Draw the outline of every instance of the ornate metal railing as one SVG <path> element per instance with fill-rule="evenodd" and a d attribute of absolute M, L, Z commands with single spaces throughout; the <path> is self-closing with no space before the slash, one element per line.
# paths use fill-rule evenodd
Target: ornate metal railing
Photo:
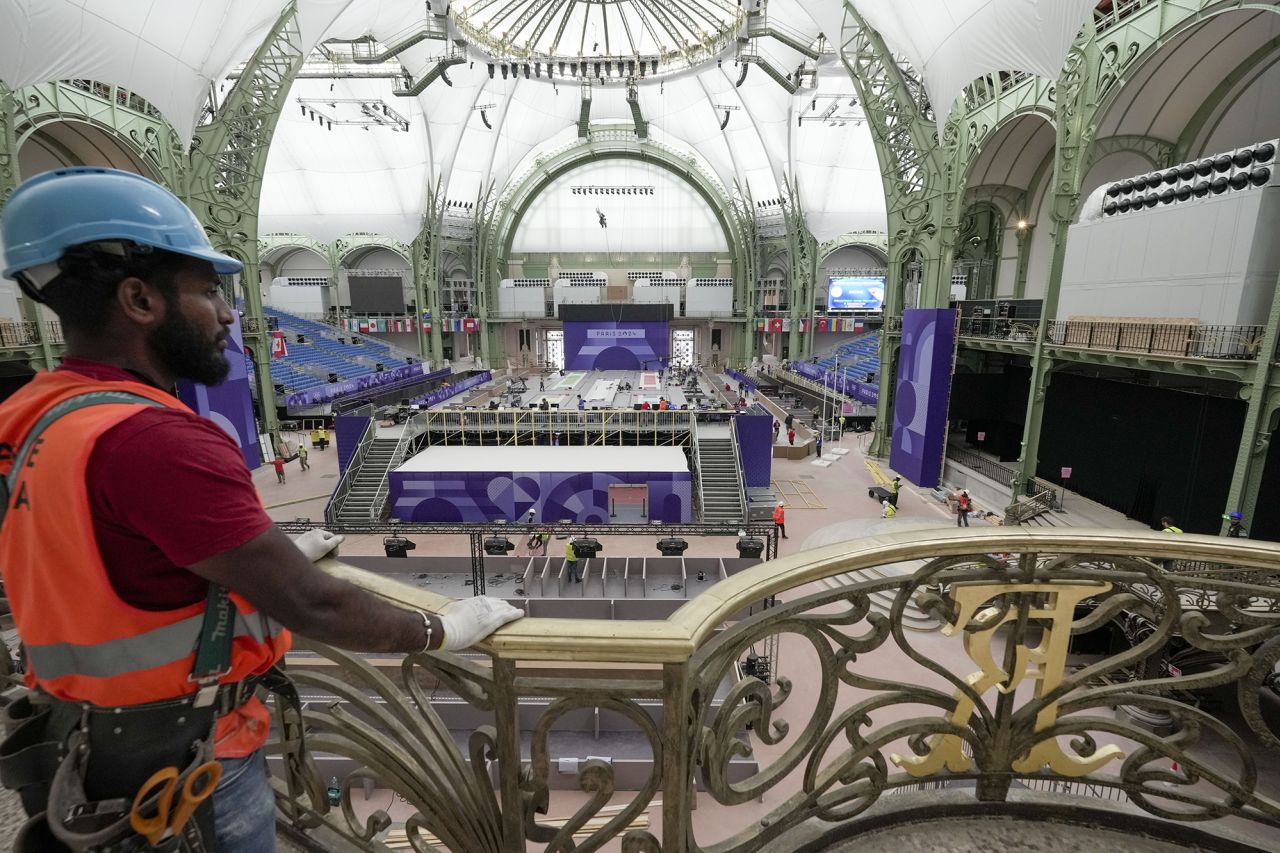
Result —
<path fill-rule="evenodd" d="M 1145 822 L 1199 838 L 1240 833 L 1276 840 L 1280 800 L 1260 786 L 1258 765 L 1280 752 L 1280 720 L 1266 720 L 1260 702 L 1280 659 L 1280 545 L 1237 539 L 1127 531 L 950 529 L 868 537 L 767 562 L 723 580 L 664 620 L 523 619 L 505 627 L 478 647 L 484 660 L 444 653 L 409 655 L 397 670 L 318 645 L 309 646 L 332 665 L 293 668 L 299 688 L 314 698 L 304 715 L 311 750 L 349 759 L 365 769 L 343 780 L 333 809 L 316 774 L 294 761 L 289 781 L 276 781 L 282 820 L 301 839 L 341 836 L 350 850 L 383 851 L 391 819 L 374 804 L 395 799 L 356 797 L 365 778 L 399 796 L 412 810 L 394 844 L 475 853 L 598 849 L 612 840 L 631 852 L 799 850 L 798 840 L 819 821 L 828 843 L 857 834 L 865 811 L 880 828 L 911 795 L 883 796 L 938 781 L 983 814 L 1015 809 L 1026 788 L 1053 785 L 1076 815 L 1097 807 L 1090 790 L 1114 789 L 1130 802 L 1123 826 Z M 555 804 L 551 789 L 566 782 L 550 734 L 595 712 L 627 726 L 645 751 L 645 770 L 621 794 L 615 764 L 598 758 L 577 763 L 567 781 L 589 796 Z M 439 610 L 451 602 L 441 595 L 328 561 L 322 567 L 404 606 Z M 780 635 L 790 647 L 775 685 L 739 674 L 739 663 L 767 638 Z M 1073 639 L 1123 619 L 1143 622 L 1128 648 L 1112 654 L 1073 646 Z M 1196 694 L 1235 684 L 1240 722 L 1234 727 L 1195 703 Z M 1206 668 L 1174 677 L 1158 665 L 1175 649 L 1197 649 L 1213 659 Z M 923 607 L 946 625 L 939 635 L 902 630 L 906 606 Z M 1231 576 L 1165 571 L 1167 560 L 1229 565 Z M 452 732 L 440 714 L 461 702 L 482 721 Z M 695 784 L 714 805 L 715 820 L 699 821 L 691 806 Z M 803 674 L 809 690 L 795 695 L 788 671 Z M 919 564 L 909 575 L 873 570 Z M 1145 721 L 1160 717 L 1166 729 L 1157 735 Z M 546 819 L 552 805 L 566 820 Z"/>
<path fill-rule="evenodd" d="M 1148 323 L 1117 321 L 1060 320 L 1051 322 L 1047 334 L 1047 342 L 1057 346 L 1095 350 L 1212 359 L 1257 360 L 1263 340 L 1265 328 L 1260 325 L 1209 325 L 1169 323 Z"/>
<path fill-rule="evenodd" d="M 1095 26 L 1097 33 L 1101 34 L 1145 8 L 1157 4 L 1160 0 L 1108 0 L 1100 3 L 1094 13 Z"/>

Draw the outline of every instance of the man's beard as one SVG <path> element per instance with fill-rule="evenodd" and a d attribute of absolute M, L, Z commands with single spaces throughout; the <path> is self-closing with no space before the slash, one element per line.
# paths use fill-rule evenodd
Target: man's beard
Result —
<path fill-rule="evenodd" d="M 191 323 L 171 304 L 163 322 L 151 335 L 150 343 L 156 353 L 170 371 L 179 377 L 210 386 L 218 385 L 228 377 L 230 365 L 217 342 L 226 338 L 226 332 L 208 340 L 204 339 L 199 329 Z"/>

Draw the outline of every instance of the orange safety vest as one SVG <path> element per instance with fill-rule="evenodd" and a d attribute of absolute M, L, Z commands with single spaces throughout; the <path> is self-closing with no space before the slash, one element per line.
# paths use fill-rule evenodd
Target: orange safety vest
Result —
<path fill-rule="evenodd" d="M 959 509 L 966 512 L 970 511 L 972 506 L 970 497 L 966 495 L 960 495 L 957 500 Z"/>
<path fill-rule="evenodd" d="M 781 525 L 785 524 L 785 515 L 784 508 L 780 505 L 775 507 L 772 517 L 776 524 Z"/>
<path fill-rule="evenodd" d="M 21 474 L 12 484 L 0 534 L 0 569 L 27 659 L 26 684 L 62 699 L 106 707 L 134 705 L 176 698 L 196 692 L 198 685 L 190 680 L 205 607 L 204 601 L 174 610 L 152 611 L 139 609 L 122 600 L 113 589 L 97 547 L 85 477 L 90 455 L 100 435 L 149 406 L 120 394 L 136 395 L 163 407 L 191 411 L 175 397 L 140 382 L 98 381 L 70 372 L 42 372 L 0 407 L 0 474 L 8 475 L 28 434 L 41 430 Z M 238 609 L 229 670 L 219 682 L 230 683 L 267 671 L 290 648 L 290 633 L 233 592 L 229 596 Z M 218 757 L 243 757 L 260 747 L 268 734 L 269 714 L 256 697 L 218 720 L 215 736 Z M 52 410 L 69 411 L 42 428 Z M 74 408 L 87 399 L 99 403 Z M 94 397 L 70 400 L 90 393 Z"/>

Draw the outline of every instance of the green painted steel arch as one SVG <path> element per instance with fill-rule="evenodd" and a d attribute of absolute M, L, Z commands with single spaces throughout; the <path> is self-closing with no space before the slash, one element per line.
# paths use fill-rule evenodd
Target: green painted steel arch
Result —
<path fill-rule="evenodd" d="M 502 212 L 495 229 L 502 258 L 510 257 L 515 235 L 519 225 L 534 199 L 558 178 L 587 163 L 604 159 L 637 160 L 662 167 L 688 183 L 711 208 L 725 234 L 731 253 L 736 256 L 746 245 L 745 237 L 741 232 L 730 201 L 720 187 L 707 178 L 694 162 L 665 147 L 637 140 L 593 140 L 560 152 L 537 164 L 508 195 L 502 206 Z M 742 271 L 735 269 L 735 277 Z"/>

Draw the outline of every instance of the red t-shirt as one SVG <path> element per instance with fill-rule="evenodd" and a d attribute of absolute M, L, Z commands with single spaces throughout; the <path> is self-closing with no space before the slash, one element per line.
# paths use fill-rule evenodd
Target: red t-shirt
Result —
<path fill-rule="evenodd" d="M 271 526 L 237 444 L 219 427 L 207 418 L 175 409 L 146 408 L 101 435 L 88 462 L 86 482 L 97 542 L 111 584 L 123 601 L 145 610 L 174 609 L 205 600 L 209 582 L 183 568 L 239 546 L 261 534 Z M 59 370 L 68 370 L 102 381 L 138 381 L 138 377 L 121 368 L 77 358 L 65 358 Z"/>

